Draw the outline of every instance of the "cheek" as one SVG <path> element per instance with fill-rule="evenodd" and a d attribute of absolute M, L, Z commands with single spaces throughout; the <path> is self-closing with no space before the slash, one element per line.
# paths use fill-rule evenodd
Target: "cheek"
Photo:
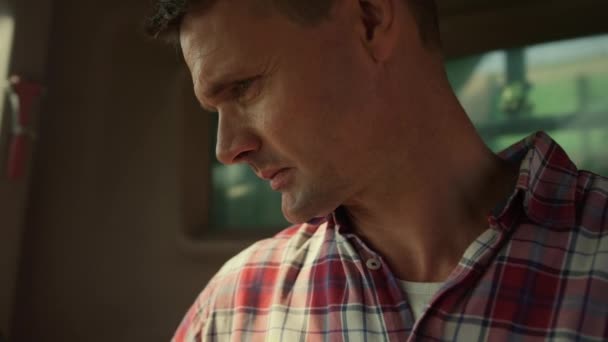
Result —
<path fill-rule="evenodd" d="M 277 151 L 293 159 L 316 158 L 321 162 L 329 163 L 331 159 L 341 159 L 343 154 L 353 154 L 360 145 L 357 141 L 365 138 L 366 126 L 371 124 L 367 98 L 369 94 L 364 85 L 369 83 L 360 61 L 347 56 L 342 52 L 332 54 L 326 52 L 322 57 L 314 54 L 304 55 L 291 55 L 288 68 L 286 63 L 276 72 L 268 86 L 264 101 L 262 129 Z"/>
<path fill-rule="evenodd" d="M 299 70 L 291 69 L 287 72 L 275 76 L 271 86 L 266 91 L 264 107 L 259 110 L 263 113 L 263 118 L 260 122 L 262 130 L 273 136 L 285 136 L 290 140 L 306 140 L 317 138 L 321 135 L 325 136 L 338 121 L 340 113 L 335 104 L 336 100 L 331 88 L 324 86 L 328 83 L 313 73 L 319 73 L 309 68 L 304 67 Z"/>

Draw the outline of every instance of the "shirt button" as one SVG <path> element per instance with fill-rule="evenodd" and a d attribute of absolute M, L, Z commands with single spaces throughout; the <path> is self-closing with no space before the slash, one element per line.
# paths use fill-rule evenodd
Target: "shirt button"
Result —
<path fill-rule="evenodd" d="M 373 270 L 377 270 L 381 268 L 381 263 L 378 259 L 374 258 L 371 258 L 366 261 L 366 265 L 368 269 Z"/>

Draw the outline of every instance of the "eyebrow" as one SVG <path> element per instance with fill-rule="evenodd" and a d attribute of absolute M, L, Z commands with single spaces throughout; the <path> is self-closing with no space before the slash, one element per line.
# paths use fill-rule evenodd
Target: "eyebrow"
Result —
<path fill-rule="evenodd" d="M 211 113 L 216 112 L 217 112 L 217 110 L 211 106 L 206 104 L 207 95 L 207 91 L 203 91 L 203 98 L 201 98 L 198 94 L 197 84 L 196 86 L 195 84 L 194 90 L 195 96 L 200 107 L 204 110 Z"/>
<path fill-rule="evenodd" d="M 232 84 L 236 82 L 232 81 L 221 81 L 210 85 L 210 86 L 203 90 L 203 96 L 206 98 L 210 99 L 214 99 L 222 92 Z"/>
<path fill-rule="evenodd" d="M 260 77 L 259 72 L 252 76 L 250 68 L 241 68 L 237 67 L 232 69 L 225 73 L 220 73 L 213 76 L 208 75 L 209 81 L 207 82 L 200 82 L 204 79 L 200 77 L 205 74 L 199 69 L 198 71 L 199 77 L 198 82 L 201 87 L 202 100 L 208 100 L 212 101 L 217 99 L 223 91 L 241 82 Z M 203 101 L 199 101 L 203 109 L 210 112 L 217 112 L 217 109 L 203 103 Z M 209 67 L 209 61 L 207 61 L 206 66 Z"/>
<path fill-rule="evenodd" d="M 205 103 L 207 99 L 211 100 L 216 98 L 224 89 L 226 89 L 229 84 L 228 82 L 218 83 L 204 88 L 201 92 L 203 98 L 198 98 L 199 106 L 204 110 L 212 113 L 217 111 L 217 109 Z"/>

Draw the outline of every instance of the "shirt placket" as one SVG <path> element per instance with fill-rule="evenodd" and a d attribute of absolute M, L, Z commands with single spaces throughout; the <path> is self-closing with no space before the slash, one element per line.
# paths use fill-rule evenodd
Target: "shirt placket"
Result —
<path fill-rule="evenodd" d="M 408 300 L 398 285 L 396 278 L 381 256 L 368 247 L 360 238 L 353 234 L 345 234 L 345 237 L 350 240 L 356 249 L 361 260 L 363 275 L 376 297 L 371 299 L 376 306 L 383 308 L 380 319 L 384 329 L 387 333 L 384 340 L 389 341 L 403 341 L 409 336 L 414 326 L 413 312 Z M 386 310 L 389 299 L 393 303 L 403 303 L 403 309 L 397 314 L 392 310 Z"/>
<path fill-rule="evenodd" d="M 414 326 L 412 333 L 408 341 L 435 340 L 451 340 L 452 336 L 444 336 L 439 333 L 445 331 L 445 325 L 448 320 L 440 318 L 432 313 L 436 311 L 446 312 L 453 317 L 459 314 L 451 313 L 449 308 L 444 303 L 456 300 L 456 296 L 463 296 L 463 293 L 456 290 L 466 288 L 468 293 L 474 290 L 477 282 L 488 269 L 499 252 L 508 242 L 508 232 L 514 229 L 520 213 L 516 206 L 512 206 L 510 202 L 504 213 L 498 218 L 489 216 L 489 229 L 483 234 L 490 234 L 481 241 L 479 237 L 467 250 L 456 268 L 448 278 L 445 284 L 431 300 L 424 312 Z"/>

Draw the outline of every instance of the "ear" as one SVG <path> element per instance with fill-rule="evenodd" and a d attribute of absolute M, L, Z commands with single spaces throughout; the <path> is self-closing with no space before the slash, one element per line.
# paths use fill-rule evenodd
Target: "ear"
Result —
<path fill-rule="evenodd" d="M 384 61 L 389 57 L 395 45 L 396 35 L 396 28 L 394 24 L 395 16 L 395 5 L 394 1 L 402 1 L 400 0 L 358 0 L 360 13 L 361 23 L 363 29 L 362 32 L 361 41 L 372 57 L 376 61 Z"/>

